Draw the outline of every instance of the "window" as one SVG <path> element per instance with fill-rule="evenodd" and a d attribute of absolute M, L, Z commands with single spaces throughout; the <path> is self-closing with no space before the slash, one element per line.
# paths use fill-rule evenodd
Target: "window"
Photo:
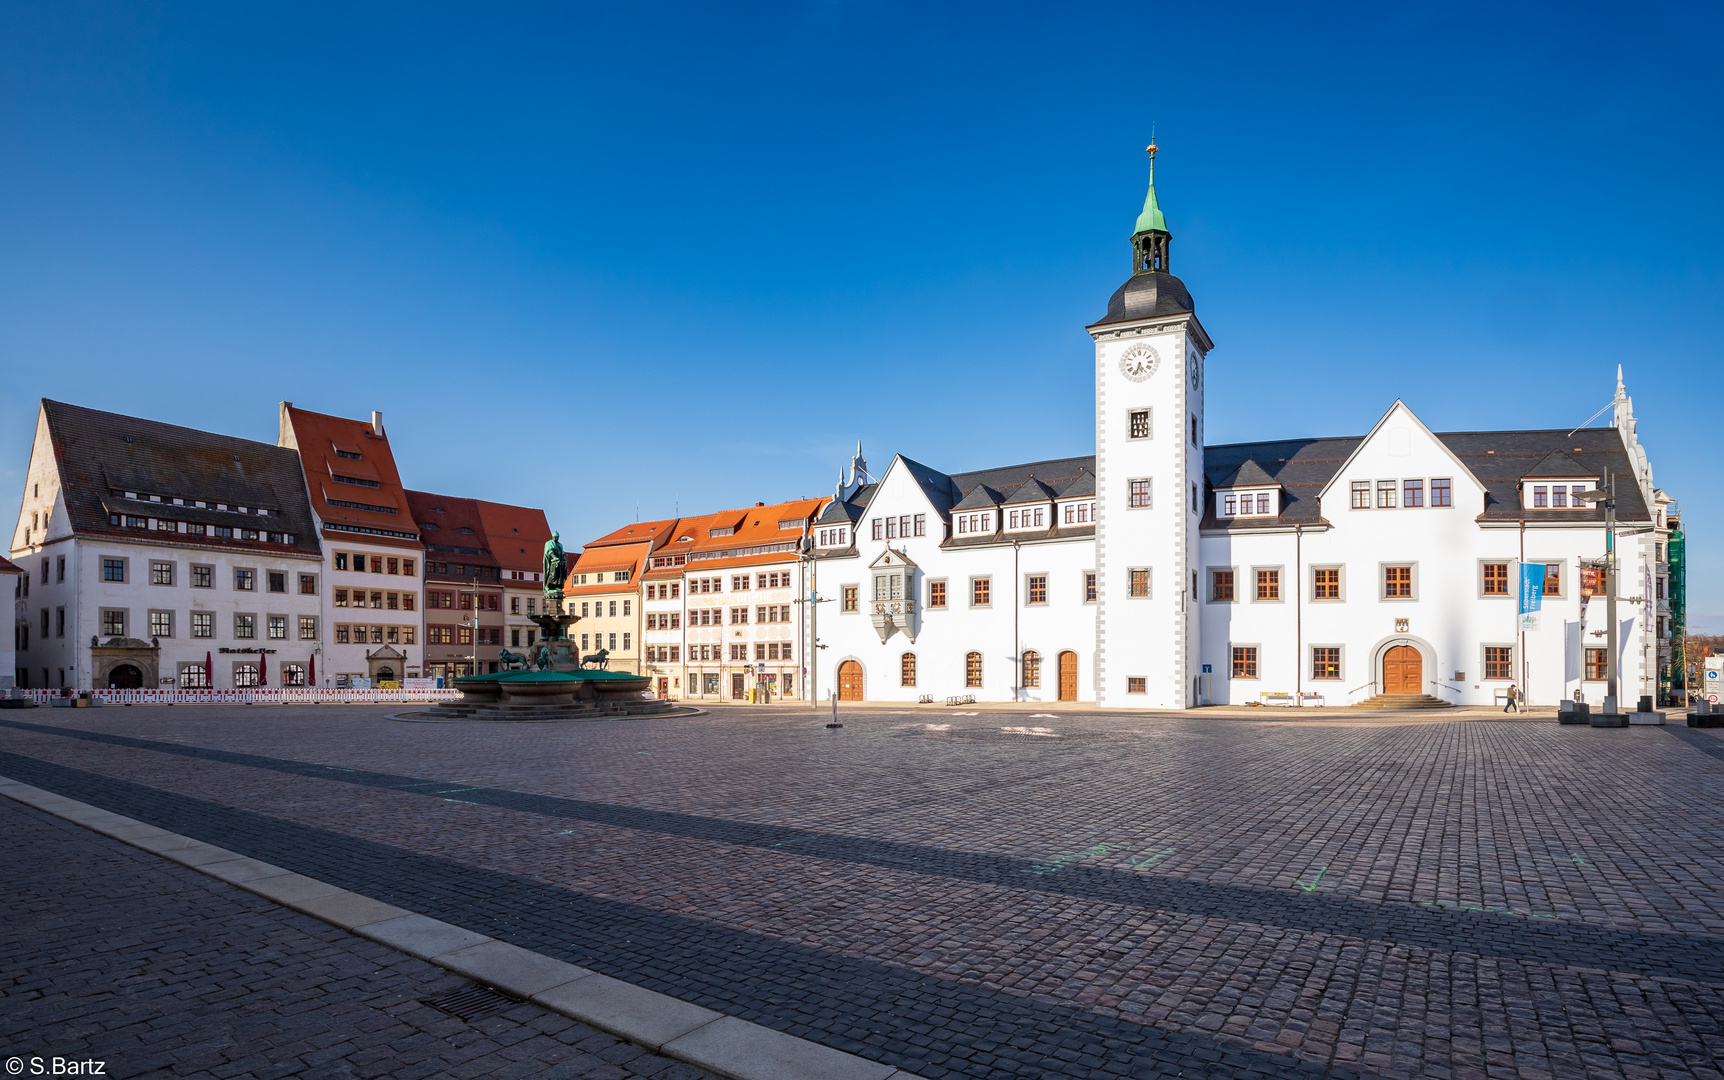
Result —
<path fill-rule="evenodd" d="M 281 667 L 281 685 L 285 687 L 302 687 L 306 685 L 306 671 L 304 665 L 295 663 L 283 663 Z"/>
<path fill-rule="evenodd" d="M 1149 598 L 1151 594 L 1151 572 L 1149 568 L 1133 568 L 1128 571 L 1129 577 L 1129 596 L 1136 598 Z"/>
<path fill-rule="evenodd" d="M 1084 572 L 1083 577 L 1084 588 L 1083 597 L 1084 602 L 1088 603 L 1097 601 L 1097 572 Z"/>
<path fill-rule="evenodd" d="M 235 614 L 234 619 L 234 638 L 239 639 L 253 639 L 255 635 L 255 615 L 249 614 Z"/>
<path fill-rule="evenodd" d="M 1152 504 L 1151 479 L 1134 479 L 1129 481 L 1129 507 L 1134 508 L 1150 508 Z"/>
<path fill-rule="evenodd" d="M 1403 506 L 1407 508 L 1415 508 L 1424 506 L 1424 483 L 1422 479 L 1416 480 L 1404 480 L 1403 485 Z"/>
<path fill-rule="evenodd" d="M 372 556 L 370 560 L 370 572 L 376 574 L 380 574 L 384 571 L 382 570 L 383 559 L 381 556 Z M 477 567 L 475 571 L 477 577 Z"/>
<path fill-rule="evenodd" d="M 102 635 L 110 637 L 125 636 L 126 628 L 126 612 L 122 609 L 103 609 L 101 615 Z"/>
<path fill-rule="evenodd" d="M 854 613 L 858 610 L 858 600 L 859 586 L 842 586 L 841 595 L 841 611 Z"/>
<path fill-rule="evenodd" d="M 1190 440 L 1193 445 L 1199 444 L 1198 426 L 1198 422 L 1196 417 L 1193 413 L 1190 417 L 1190 430 L 1191 428 Z"/>
<path fill-rule="evenodd" d="M 1430 507 L 1448 507 L 1452 506 L 1451 481 L 1447 478 L 1438 478 L 1430 480 Z"/>
<path fill-rule="evenodd" d="M 1370 509 L 1370 485 L 1368 481 L 1355 481 L 1350 484 L 1351 494 L 1351 509 Z"/>
<path fill-rule="evenodd" d="M 415 609 L 415 596 L 411 593 L 403 593 L 401 596 L 401 606 L 402 610 L 411 611 Z"/>
<path fill-rule="evenodd" d="M 1340 679 L 1340 655 L 1341 651 L 1339 647 L 1312 647 L 1312 668 L 1311 679 L 1316 680 Z"/>
<path fill-rule="evenodd" d="M 125 582 L 125 559 L 105 558 L 102 561 L 102 580 L 112 582 Z"/>
<path fill-rule="evenodd" d="M 55 636 L 58 638 L 64 638 L 66 621 L 65 616 L 65 606 L 56 607 L 55 630 Z"/>
<path fill-rule="evenodd" d="M 192 612 L 190 618 L 190 627 L 191 637 L 195 639 L 208 639 L 213 637 L 213 614 L 208 612 Z"/>
<path fill-rule="evenodd" d="M 337 551 L 334 555 L 334 569 L 344 571 L 348 569 L 348 564 L 349 558 L 347 553 Z M 364 569 L 361 564 L 358 569 Z"/>
<path fill-rule="evenodd" d="M 1508 595 L 1508 563 L 1483 563 L 1483 581 L 1482 590 L 1485 595 Z"/>
<path fill-rule="evenodd" d="M 164 585 L 171 586 L 173 582 L 173 564 L 169 562 L 152 561 L 150 565 L 151 573 L 151 583 L 155 585 Z M 47 582 L 47 563 L 44 559 L 43 568 L 43 583 Z"/>
<path fill-rule="evenodd" d="M 267 617 L 267 635 L 270 640 L 285 640 L 287 636 L 287 616 L 272 615 Z"/>
<path fill-rule="evenodd" d="M 150 633 L 152 637 L 173 637 L 173 613 L 169 611 L 150 611 Z M 46 637 L 47 626 L 44 625 L 44 637 Z M 44 609 L 44 624 L 47 613 Z"/>
<path fill-rule="evenodd" d="M 1028 575 L 1026 593 L 1027 603 L 1033 605 L 1045 604 L 1047 600 L 1047 576 L 1044 574 Z"/>
<path fill-rule="evenodd" d="M 415 576 L 415 560 L 409 558 L 402 560 L 402 573 L 407 576 Z"/>
<path fill-rule="evenodd" d="M 1028 689 L 1040 688 L 1040 658 L 1039 653 L 1032 651 L 1026 651 L 1022 654 L 1021 663 L 1021 679 L 1022 687 Z"/>
<path fill-rule="evenodd" d="M 1141 694 L 1146 692 L 1146 678 L 1142 677 L 1127 677 L 1127 692 Z"/>
<path fill-rule="evenodd" d="M 1234 570 L 1211 570 L 1211 577 L 1212 584 L 1211 593 L 1211 602 L 1230 602 L 1235 599 L 1234 584 Z"/>
<path fill-rule="evenodd" d="M 965 658 L 966 688 L 982 688 L 982 654 L 978 652 L 968 652 Z"/>
<path fill-rule="evenodd" d="M 1557 562 L 1545 563 L 1545 580 L 1543 594 L 1547 597 L 1562 597 L 1562 564 Z M 1659 597 L 1662 598 L 1662 578 L 1659 582 L 1660 588 Z"/>
<path fill-rule="evenodd" d="M 884 538 L 884 523 L 882 518 L 875 518 L 871 520 L 871 538 L 875 540 L 879 540 Z"/>
<path fill-rule="evenodd" d="M 1384 598 L 1412 598 L 1412 567 L 1404 566 L 1384 566 Z"/>
<path fill-rule="evenodd" d="M 991 578 L 982 577 L 971 579 L 972 591 L 972 597 L 971 606 L 976 607 L 988 606 L 990 602 L 990 592 Z"/>
<path fill-rule="evenodd" d="M 1512 646 L 1485 646 L 1484 651 L 1484 678 L 1503 680 L 1512 678 Z"/>
<path fill-rule="evenodd" d="M 335 628 L 335 642 L 342 644 L 349 643 L 350 635 L 350 629 L 348 625 L 342 624 L 338 624 Z M 435 637 L 435 632 L 437 628 L 433 628 L 433 637 Z M 448 632 L 445 627 L 444 634 Z"/>
<path fill-rule="evenodd" d="M 1256 597 L 1257 601 L 1275 601 L 1280 600 L 1280 569 L 1259 569 L 1255 571 Z"/>
<path fill-rule="evenodd" d="M 318 636 L 317 629 L 317 618 L 313 616 L 302 616 L 298 618 L 299 640 L 316 640 Z"/>
<path fill-rule="evenodd" d="M 1232 659 L 1232 668 L 1231 677 L 1236 678 L 1247 678 L 1254 679 L 1258 677 L 1258 649 L 1254 646 L 1236 646 L 1231 649 Z"/>
<path fill-rule="evenodd" d="M 730 616 L 729 620 L 732 625 L 744 624 L 748 623 L 749 611 L 748 607 L 734 607 L 730 609 Z"/>
<path fill-rule="evenodd" d="M 1313 573 L 1313 600 L 1340 600 L 1340 567 L 1331 568 L 1314 568 Z"/>
<path fill-rule="evenodd" d="M 920 537 L 926 534 L 926 514 L 915 514 L 913 520 L 914 536 Z"/>
<path fill-rule="evenodd" d="M 179 688 L 184 689 L 210 689 L 205 665 L 200 662 L 188 662 L 181 665 L 179 676 Z"/>
<path fill-rule="evenodd" d="M 1532 489 L 1532 504 L 1533 508 L 1548 508 L 1549 504 L 1548 485 L 1535 485 Z"/>
<path fill-rule="evenodd" d="M 947 605 L 947 587 L 945 581 L 935 581 L 929 583 L 929 596 L 928 607 L 944 609 Z"/>
<path fill-rule="evenodd" d="M 63 583 L 65 580 L 65 567 L 66 563 L 65 556 L 61 555 L 56 557 L 56 583 Z"/>
<path fill-rule="evenodd" d="M 272 593 L 287 593 L 287 576 L 285 572 L 271 571 L 268 574 L 268 591 Z"/>
<path fill-rule="evenodd" d="M 1147 439 L 1151 437 L 1151 412 L 1147 409 L 1129 411 L 1129 439 Z"/>
<path fill-rule="evenodd" d="M 1380 509 L 1387 508 L 1396 508 L 1396 482 L 1392 480 L 1379 480 L 1377 484 L 1377 494 L 1376 507 Z"/>
<path fill-rule="evenodd" d="M 247 569 L 235 569 L 234 574 L 234 588 L 238 591 L 253 591 L 255 587 L 255 571 Z"/>
<path fill-rule="evenodd" d="M 234 687 L 239 688 L 255 688 L 258 684 L 258 665 L 253 662 L 235 662 L 234 667 Z"/>

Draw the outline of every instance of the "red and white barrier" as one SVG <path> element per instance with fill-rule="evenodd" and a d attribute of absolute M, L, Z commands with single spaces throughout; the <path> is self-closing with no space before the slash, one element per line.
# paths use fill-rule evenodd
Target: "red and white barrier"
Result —
<path fill-rule="evenodd" d="M 394 704 L 427 703 L 460 700 L 461 692 L 454 689 L 354 689 L 316 688 L 192 689 L 100 689 L 89 692 L 93 698 L 106 705 L 235 704 Z M 41 706 L 51 706 L 65 699 L 61 689 L 32 689 L 16 691 Z M 75 691 L 80 697 L 86 691 Z"/>

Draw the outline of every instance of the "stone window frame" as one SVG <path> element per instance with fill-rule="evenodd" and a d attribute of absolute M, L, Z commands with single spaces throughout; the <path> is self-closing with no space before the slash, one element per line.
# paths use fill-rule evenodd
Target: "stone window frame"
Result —
<path fill-rule="evenodd" d="M 210 611 L 199 611 L 193 610 L 188 621 L 188 632 L 192 640 L 213 640 L 215 636 L 213 617 L 215 613 Z M 200 619 L 207 633 L 199 634 Z"/>
<path fill-rule="evenodd" d="M 1333 681 L 1345 681 L 1347 666 L 1347 649 L 1345 643 L 1337 642 L 1313 642 L 1306 645 L 1306 670 L 1310 681 L 1325 683 Z M 1320 648 L 1330 648 L 1339 650 L 1337 660 L 1338 674 L 1332 678 L 1326 677 L 1319 678 L 1315 673 L 1315 650 Z"/>
<path fill-rule="evenodd" d="M 933 610 L 946 610 L 949 603 L 950 593 L 946 578 L 928 579 L 928 601 L 926 607 Z M 940 602 L 935 604 L 935 586 L 939 586 Z"/>
<path fill-rule="evenodd" d="M 1250 603 L 1275 604 L 1285 603 L 1287 594 L 1287 579 L 1283 563 L 1273 565 L 1252 565 L 1251 570 L 1250 590 L 1251 594 L 1249 599 Z M 1258 599 L 1259 587 L 1258 574 L 1263 571 L 1274 571 L 1277 575 L 1277 587 L 1278 597 L 1271 599 Z M 1235 592 L 1237 596 L 1237 576 Z"/>
<path fill-rule="evenodd" d="M 1479 643 L 1477 656 L 1481 682 L 1510 683 L 1518 685 L 1519 681 L 1516 673 L 1520 666 L 1519 650 L 1513 640 L 1506 641 L 1488 641 Z M 1487 674 L 1488 670 L 1485 660 L 1489 648 L 1509 648 L 1509 674 L 1505 676 L 1492 676 Z"/>
<path fill-rule="evenodd" d="M 1247 680 L 1261 682 L 1263 675 L 1263 649 L 1260 643 L 1228 641 L 1227 679 L 1231 680 Z M 1249 649 L 1254 650 L 1252 662 L 1257 673 L 1250 675 L 1234 675 L 1235 660 L 1234 653 L 1236 649 Z"/>
<path fill-rule="evenodd" d="M 1124 427 L 1127 442 L 1154 441 L 1154 427 L 1153 406 L 1126 406 L 1126 421 Z M 1134 427 L 1133 422 L 1134 417 L 1140 413 L 1144 415 L 1145 425 L 1145 433 L 1141 435 L 1133 434 Z"/>
<path fill-rule="evenodd" d="M 1152 600 L 1154 596 L 1153 591 L 1153 568 L 1148 566 L 1133 566 L 1126 568 L 1127 594 L 1127 599 L 1134 600 Z M 1145 592 L 1141 595 L 1137 595 L 1132 591 L 1135 586 L 1133 576 L 1139 572 L 1144 573 Z"/>
<path fill-rule="evenodd" d="M 101 628 L 101 636 L 106 637 L 126 637 L 130 627 L 129 608 L 117 607 L 100 607 L 98 614 L 98 624 Z M 118 616 L 120 628 L 117 632 L 109 629 L 112 616 Z"/>
<path fill-rule="evenodd" d="M 176 583 L 176 563 L 172 560 L 167 560 L 151 558 L 149 562 L 150 567 L 149 584 L 153 586 L 164 587 L 173 587 Z M 163 581 L 158 580 L 158 574 L 160 570 L 165 570 L 167 580 Z M 44 562 L 44 571 L 46 571 L 46 562 Z"/>
<path fill-rule="evenodd" d="M 131 582 L 130 565 L 130 557 L 123 555 L 111 555 L 103 554 L 98 557 L 100 574 L 100 581 L 104 582 L 125 584 Z M 118 563 L 120 576 L 118 579 L 108 577 L 110 563 Z"/>
<path fill-rule="evenodd" d="M 233 591 L 253 593 L 258 592 L 257 567 L 231 566 Z M 241 587 L 241 573 L 248 573 L 250 577 L 250 587 Z"/>
<path fill-rule="evenodd" d="M 1087 569 L 1080 572 L 1082 603 L 1088 605 L 1093 605 L 1099 603 L 1100 584 L 1100 576 L 1098 571 L 1094 569 Z"/>
<path fill-rule="evenodd" d="M 148 624 L 151 638 L 163 637 L 168 638 L 174 638 L 174 611 L 170 609 L 162 609 L 152 608 L 147 611 Z M 157 616 L 164 616 L 167 629 L 165 633 L 157 631 Z"/>
<path fill-rule="evenodd" d="M 1344 603 L 1347 598 L 1347 576 L 1344 563 L 1321 563 L 1307 565 L 1311 575 L 1310 580 L 1306 583 L 1309 602 L 1325 604 Z M 1337 597 L 1317 597 L 1316 574 L 1319 570 L 1337 570 Z"/>
<path fill-rule="evenodd" d="M 1051 575 L 1046 570 L 1024 572 L 1023 577 L 1023 602 L 1025 607 L 1035 607 L 1039 608 L 1048 606 L 1050 593 L 1048 582 Z M 1035 601 L 1032 582 L 1039 577 L 1042 599 Z"/>
<path fill-rule="evenodd" d="M 207 589 L 214 589 L 215 564 L 191 563 L 188 567 L 188 586 L 192 588 Z M 201 584 L 197 580 L 199 571 L 203 571 L 208 580 Z"/>
<path fill-rule="evenodd" d="M 283 641 L 290 640 L 289 633 L 292 627 L 291 616 L 284 613 L 265 613 L 265 640 Z M 279 636 L 274 632 L 277 628 L 277 620 L 280 620 L 280 628 L 281 632 Z"/>
<path fill-rule="evenodd" d="M 1231 605 L 1239 603 L 1239 574 L 1237 565 L 1207 565 L 1203 570 L 1208 583 L 1206 594 L 1205 603 Z M 1231 574 L 1230 586 L 1232 594 L 1229 599 L 1217 599 L 1215 595 L 1215 576 L 1218 572 Z"/>
<path fill-rule="evenodd" d="M 233 612 L 232 620 L 233 640 L 257 640 L 256 634 L 257 626 L 257 614 L 246 612 Z M 240 619 L 250 619 L 246 634 L 241 632 L 242 626 Z"/>
<path fill-rule="evenodd" d="M 1475 560 L 1475 583 L 1478 599 L 1507 600 L 1516 598 L 1517 591 L 1516 584 L 1517 575 L 1511 570 L 1519 560 L 1512 557 L 1481 557 Z M 1505 575 L 1503 579 L 1504 591 L 1492 593 L 1485 591 L 1485 569 L 1487 565 L 1502 565 L 1505 569 Z"/>
<path fill-rule="evenodd" d="M 992 609 L 993 603 L 992 574 L 983 575 L 973 575 L 968 578 L 969 586 L 967 592 L 969 609 Z M 982 584 L 982 590 L 986 596 L 986 600 L 981 603 L 976 603 L 977 589 L 978 582 Z"/>
<path fill-rule="evenodd" d="M 1420 599 L 1421 589 L 1420 563 L 1416 560 L 1383 560 L 1378 563 L 1377 588 L 1379 602 L 1396 603 L 1414 603 Z M 1391 567 L 1406 567 L 1411 569 L 1410 582 L 1411 595 L 1406 597 L 1390 597 L 1386 595 L 1386 570 Z"/>

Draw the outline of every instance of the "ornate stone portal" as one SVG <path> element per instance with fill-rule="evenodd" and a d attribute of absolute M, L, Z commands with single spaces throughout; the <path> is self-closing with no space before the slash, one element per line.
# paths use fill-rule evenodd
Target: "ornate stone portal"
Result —
<path fill-rule="evenodd" d="M 111 637 L 103 644 L 98 637 L 92 637 L 91 645 L 92 663 L 92 686 L 122 689 L 154 689 L 158 687 L 160 647 L 155 638 L 148 641 L 126 637 Z"/>

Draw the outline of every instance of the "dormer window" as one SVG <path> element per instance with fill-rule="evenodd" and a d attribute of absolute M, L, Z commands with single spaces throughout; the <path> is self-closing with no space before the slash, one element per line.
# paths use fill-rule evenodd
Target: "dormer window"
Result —
<path fill-rule="evenodd" d="M 1009 510 L 1007 514 L 1008 530 L 1046 528 L 1046 508 L 1038 507 Z"/>
<path fill-rule="evenodd" d="M 1593 485 L 1585 483 L 1577 484 L 1566 482 L 1522 482 L 1523 504 L 1527 509 L 1554 510 L 1587 509 L 1584 495 L 1593 489 Z"/>
<path fill-rule="evenodd" d="M 825 528 L 817 530 L 816 541 L 818 547 L 842 547 L 848 543 L 848 529 L 843 527 Z"/>
<path fill-rule="evenodd" d="M 1272 516 L 1280 514 L 1280 492 L 1276 489 L 1244 490 L 1229 489 L 1217 492 L 1217 516 L 1223 518 Z"/>
<path fill-rule="evenodd" d="M 993 532 L 991 512 L 955 515 L 958 534 L 980 534 Z"/>

